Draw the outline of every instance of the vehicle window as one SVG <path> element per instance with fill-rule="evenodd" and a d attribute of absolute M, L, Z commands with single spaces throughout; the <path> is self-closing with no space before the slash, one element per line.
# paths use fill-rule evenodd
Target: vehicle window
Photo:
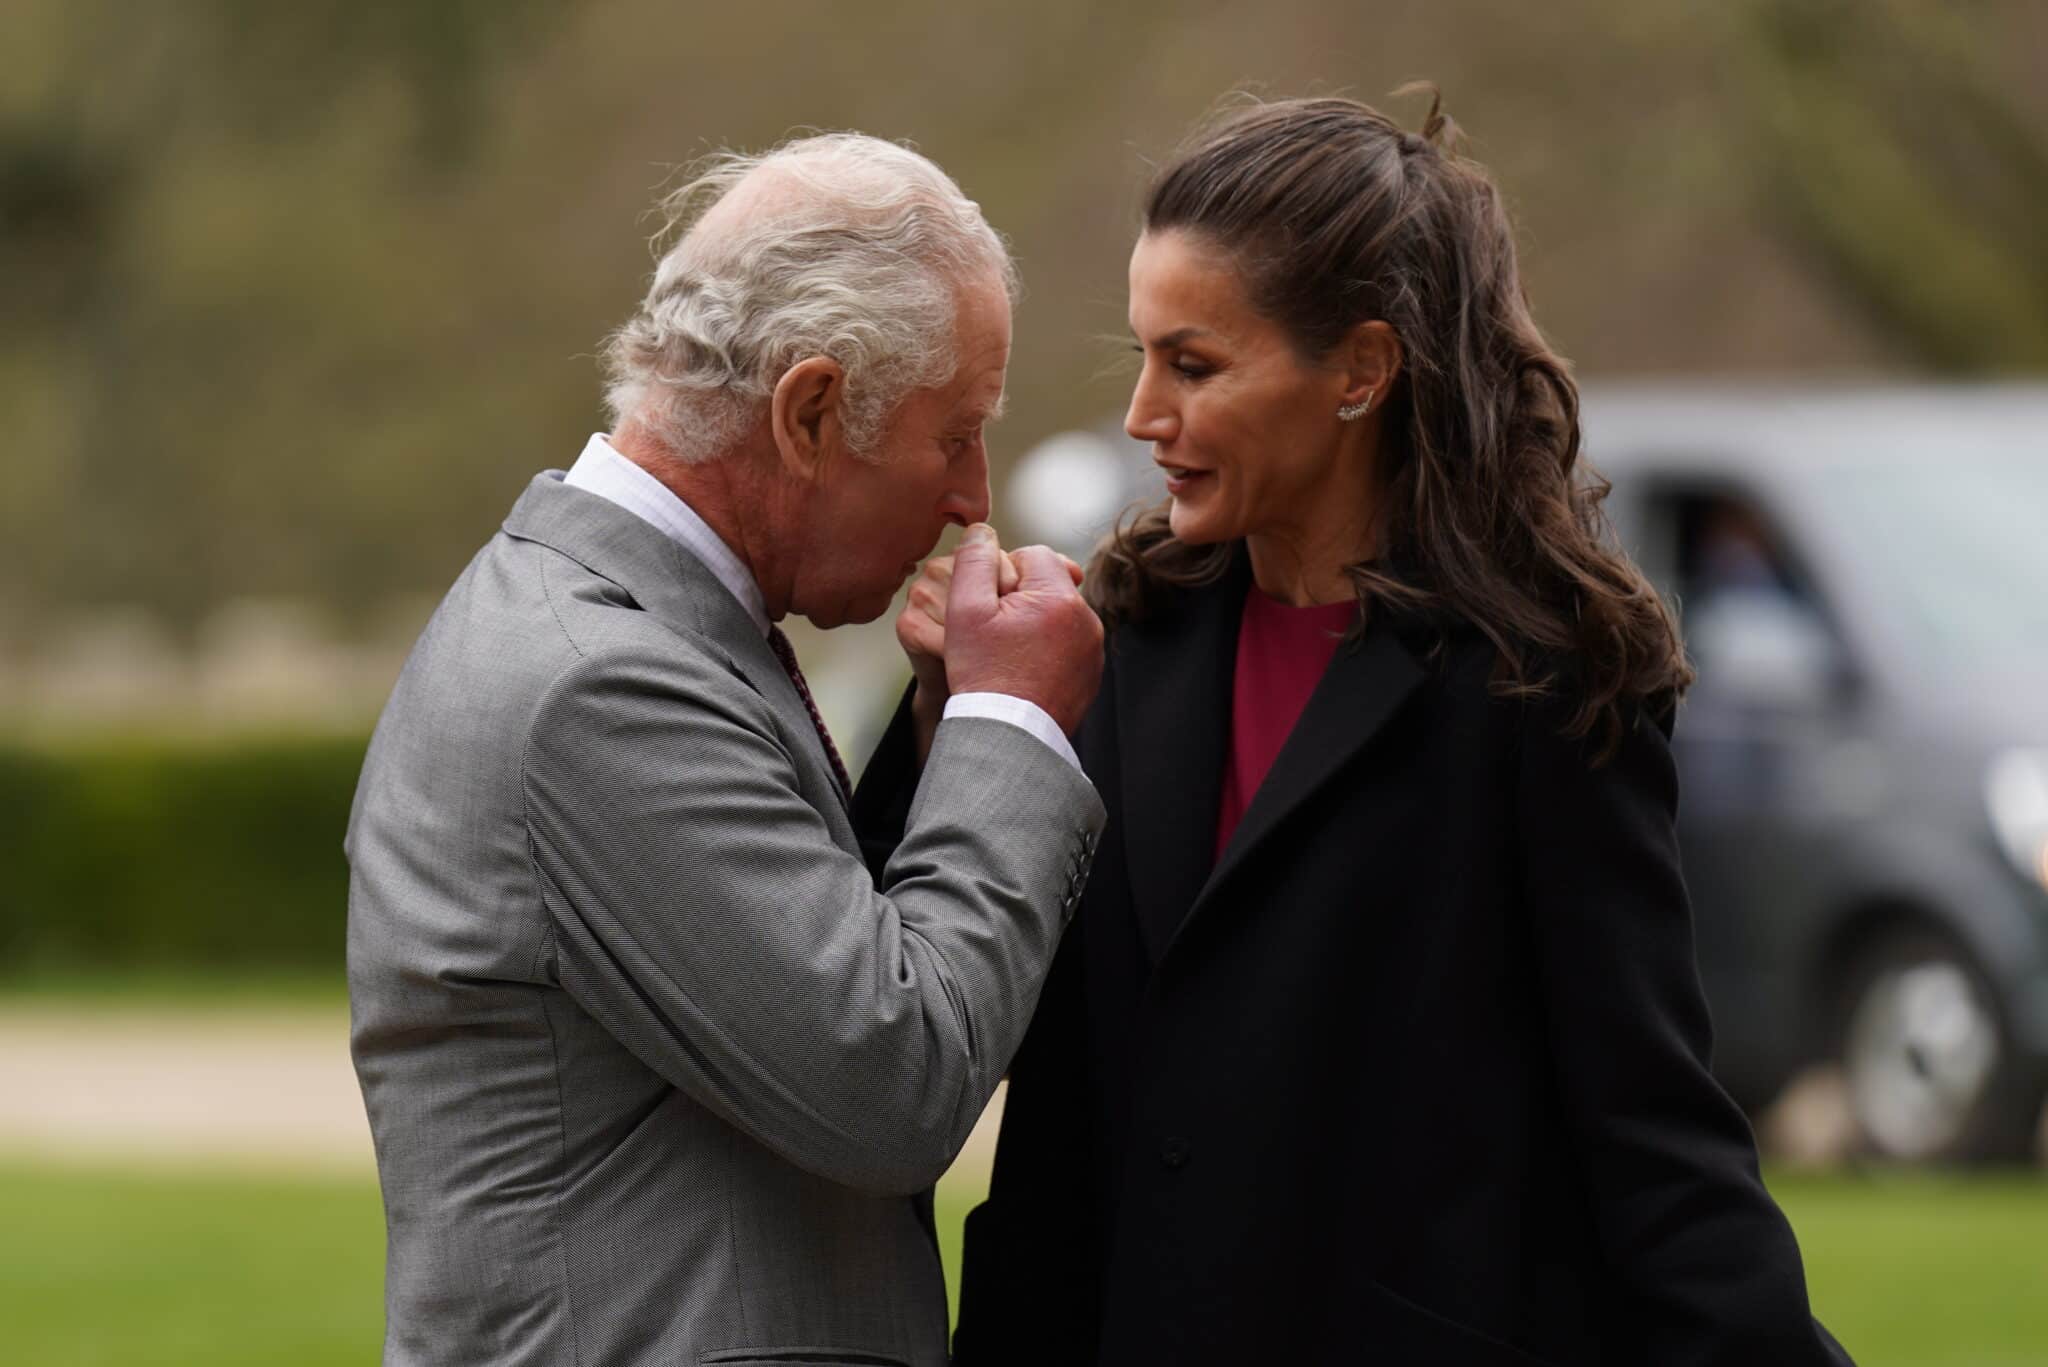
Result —
<path fill-rule="evenodd" d="M 1681 496 L 1676 513 L 1679 536 L 1677 568 L 1683 600 L 1694 601 L 1732 592 L 1758 592 L 1805 598 L 1806 594 L 1779 537 L 1755 503 L 1736 492 Z"/>
<path fill-rule="evenodd" d="M 1842 471 L 1829 479 L 1822 504 L 1862 553 L 1859 557 L 1888 604 L 1932 647 L 1997 654 L 2010 650 L 2048 651 L 2048 471 L 2048 464 L 2022 457 L 1969 459 L 1948 456 L 1923 463 L 1882 465 Z"/>
<path fill-rule="evenodd" d="M 1669 586 L 1674 589 L 1687 649 L 1701 676 L 1694 696 L 1699 705 L 1806 709 L 1826 705 L 1841 675 L 1842 652 L 1798 555 L 1758 502 L 1734 487 L 1667 488 L 1653 498 L 1652 515 L 1668 532 L 1670 555 Z"/>

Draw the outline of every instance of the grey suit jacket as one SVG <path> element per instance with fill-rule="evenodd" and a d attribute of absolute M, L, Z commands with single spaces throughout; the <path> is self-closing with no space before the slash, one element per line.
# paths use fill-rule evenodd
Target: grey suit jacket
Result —
<path fill-rule="evenodd" d="M 538 476 L 438 609 L 404 669 L 369 748 L 347 837 L 352 1051 L 374 1134 L 388 1228 L 386 1363 L 539 1364 L 944 1363 L 947 1313 L 929 1192 L 965 1139 L 1019 1043 L 1104 818 L 1088 781 L 1039 741 L 1001 721 L 961 718 L 941 724 L 905 833 L 877 886 L 809 716 L 759 630 L 709 570 L 641 519 L 550 474 Z"/>

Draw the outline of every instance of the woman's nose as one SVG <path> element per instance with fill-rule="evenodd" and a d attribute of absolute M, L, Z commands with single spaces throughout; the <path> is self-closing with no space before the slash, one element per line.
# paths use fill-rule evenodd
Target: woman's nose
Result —
<path fill-rule="evenodd" d="M 1169 405 L 1161 402 L 1147 379 L 1141 377 L 1134 390 L 1124 425 L 1126 433 L 1135 440 L 1157 443 L 1169 442 L 1177 431 L 1177 418 Z"/>

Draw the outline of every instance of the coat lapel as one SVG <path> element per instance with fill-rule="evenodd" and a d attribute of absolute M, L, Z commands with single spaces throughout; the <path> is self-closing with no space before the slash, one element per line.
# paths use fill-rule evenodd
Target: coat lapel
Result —
<path fill-rule="evenodd" d="M 1424 669 L 1384 613 L 1377 613 L 1360 640 L 1341 645 L 1229 841 L 1167 943 L 1167 950 L 1218 898 L 1217 893 L 1248 861 L 1379 733 L 1424 678 Z M 1212 783 L 1210 821 L 1213 829 L 1217 785 Z M 1219 750 L 1216 767 L 1220 775 L 1222 758 Z M 1228 667 L 1234 669 L 1234 643 Z"/>
<path fill-rule="evenodd" d="M 1115 635 L 1116 717 L 1120 751 L 1121 816 L 1133 900 L 1142 939 L 1154 960 L 1159 959 L 1211 871 L 1231 699 L 1231 680 L 1247 574 L 1241 555 L 1222 581 L 1189 594 L 1171 616 L 1121 627 Z"/>

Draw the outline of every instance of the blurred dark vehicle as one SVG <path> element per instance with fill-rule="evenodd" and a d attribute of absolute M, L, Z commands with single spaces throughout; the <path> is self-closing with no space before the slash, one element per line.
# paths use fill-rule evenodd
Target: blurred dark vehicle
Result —
<path fill-rule="evenodd" d="M 1608 504 L 1622 542 L 1677 605 L 1699 677 L 1674 734 L 1682 785 L 1680 836 L 1694 904 L 1701 975 L 1716 1018 L 1717 1073 L 1746 1107 L 1763 1107 L 1804 1067 L 1839 1062 L 1863 1145 L 1878 1156 L 1911 1160 L 2022 1159 L 2033 1150 L 2048 1075 L 2048 388 L 1898 389 L 1846 391 L 1592 391 L 1584 404 L 1588 454 L 1615 485 Z"/>
<path fill-rule="evenodd" d="M 2048 1087 L 2048 387 L 1721 390 L 1594 387 L 1583 405 L 1588 455 L 1614 485 L 1608 504 L 1619 538 L 1676 606 L 1701 677 L 1679 717 L 1674 743 L 1681 772 L 1680 840 L 1693 899 L 1700 969 L 1716 1022 L 1716 1072 L 1745 1107 L 1759 1111 L 1810 1066 L 1839 1063 L 1863 1148 L 1878 1157 L 1912 1161 L 2021 1160 L 2031 1155 Z M 1019 462 L 1003 509 L 1024 534 L 1082 555 L 1124 502 L 1161 496 L 1148 451 L 1111 428 L 1053 438 Z"/>

